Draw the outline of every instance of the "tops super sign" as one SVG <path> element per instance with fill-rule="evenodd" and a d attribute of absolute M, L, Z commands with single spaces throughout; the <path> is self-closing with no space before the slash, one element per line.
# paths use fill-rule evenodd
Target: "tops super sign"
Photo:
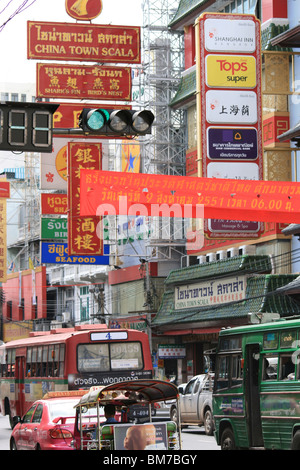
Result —
<path fill-rule="evenodd" d="M 102 4 L 102 0 L 65 0 L 65 7 L 68 15 L 78 20 L 90 20 L 95 18 L 100 15 L 103 6 Z"/>

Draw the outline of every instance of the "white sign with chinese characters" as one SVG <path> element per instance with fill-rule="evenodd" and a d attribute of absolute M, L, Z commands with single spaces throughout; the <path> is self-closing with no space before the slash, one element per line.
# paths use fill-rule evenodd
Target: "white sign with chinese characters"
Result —
<path fill-rule="evenodd" d="M 257 100 L 256 93 L 249 91 L 226 90 L 226 93 L 222 90 L 211 90 L 206 93 L 206 118 L 209 123 L 232 124 L 255 124 L 258 118 L 257 113 Z"/>

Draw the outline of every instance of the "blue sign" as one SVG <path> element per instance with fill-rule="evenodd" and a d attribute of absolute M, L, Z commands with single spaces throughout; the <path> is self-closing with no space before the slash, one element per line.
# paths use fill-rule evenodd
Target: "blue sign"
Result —
<path fill-rule="evenodd" d="M 208 130 L 208 155 L 211 160 L 227 160 L 252 161 L 257 159 L 258 155 L 257 134 L 257 130 L 254 128 L 218 128 L 210 127 Z"/>
<path fill-rule="evenodd" d="M 109 265 L 109 245 L 104 245 L 104 256 L 68 255 L 68 243 L 41 242 L 41 263 L 62 264 L 69 264 L 92 265 Z"/>

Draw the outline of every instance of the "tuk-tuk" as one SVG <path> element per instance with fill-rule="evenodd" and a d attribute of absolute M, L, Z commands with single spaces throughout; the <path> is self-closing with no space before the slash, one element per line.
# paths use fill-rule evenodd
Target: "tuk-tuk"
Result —
<path fill-rule="evenodd" d="M 92 387 L 80 400 L 76 406 L 76 417 L 74 433 L 74 447 L 81 450 L 181 450 L 181 425 L 172 421 L 153 422 L 152 417 L 155 412 L 154 403 L 170 400 L 176 400 L 177 409 L 179 409 L 179 394 L 176 385 L 165 381 L 141 379 L 116 383 L 106 386 Z M 113 424 L 105 424 L 104 406 L 110 404 L 115 405 L 115 418 L 117 422 Z"/>

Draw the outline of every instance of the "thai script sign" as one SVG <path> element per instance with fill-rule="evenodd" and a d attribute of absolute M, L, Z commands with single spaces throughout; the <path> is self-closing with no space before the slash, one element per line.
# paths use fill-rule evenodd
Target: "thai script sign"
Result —
<path fill-rule="evenodd" d="M 68 202 L 67 194 L 41 193 L 41 214 L 44 215 L 58 215 L 67 214 Z"/>
<path fill-rule="evenodd" d="M 68 232 L 67 229 L 67 218 L 42 218 L 41 221 L 41 238 L 44 239 L 67 239 Z"/>
<path fill-rule="evenodd" d="M 37 63 L 37 89 L 36 93 L 37 97 L 62 98 L 90 99 L 131 101 L 131 68 L 127 67 L 97 66 L 85 66 L 65 64 L 47 64 Z"/>
<path fill-rule="evenodd" d="M 204 217 L 220 219 L 226 214 L 227 219 L 232 220 L 269 221 L 273 222 L 300 223 L 300 186 L 298 182 L 278 181 L 260 181 L 232 179 L 206 178 L 141 174 L 90 170 L 80 170 L 80 214 L 84 216 L 109 214 L 154 216 L 177 217 L 194 217 L 197 213 L 198 206 L 204 206 Z"/>
<path fill-rule="evenodd" d="M 67 264 L 80 264 L 85 265 L 89 264 L 96 265 L 109 265 L 109 246 L 107 245 L 104 246 L 104 256 L 88 256 L 84 255 L 80 256 L 74 256 L 69 254 L 68 249 L 68 243 L 41 242 L 41 263 Z"/>
<path fill-rule="evenodd" d="M 230 160 L 233 158 L 242 161 L 248 160 L 252 161 L 257 159 L 258 155 L 257 142 L 257 130 L 254 128 L 248 128 L 246 127 L 242 128 L 228 127 L 226 128 L 212 127 L 207 128 L 208 148 L 208 155 L 211 160 Z"/>
<path fill-rule="evenodd" d="M 233 277 L 198 283 L 187 286 L 179 286 L 175 287 L 175 309 L 184 309 L 197 307 L 201 307 L 241 300 L 245 298 L 246 288 L 246 276 L 239 276 L 237 277 Z"/>
<path fill-rule="evenodd" d="M 38 22 L 28 21 L 27 25 L 28 33 L 28 59 L 84 61 L 84 62 L 119 63 L 136 64 L 141 62 L 140 47 L 140 27 L 128 26 L 100 25 L 76 23 Z"/>

